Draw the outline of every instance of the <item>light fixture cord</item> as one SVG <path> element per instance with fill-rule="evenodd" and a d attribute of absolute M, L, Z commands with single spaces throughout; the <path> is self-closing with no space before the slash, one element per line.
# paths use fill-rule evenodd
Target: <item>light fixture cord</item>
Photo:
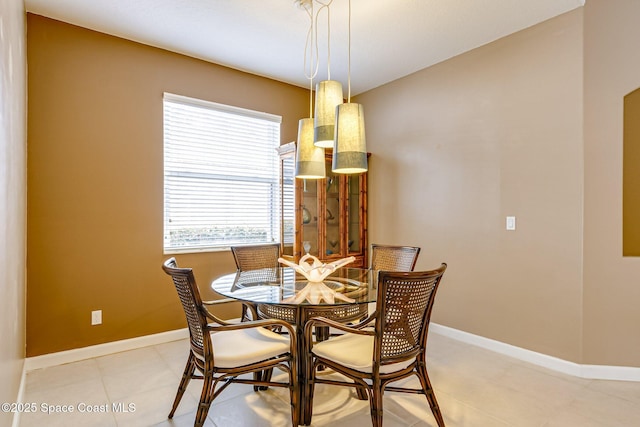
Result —
<path fill-rule="evenodd" d="M 349 0 L 348 3 L 348 92 L 347 103 L 350 103 L 351 89 L 350 83 L 351 75 L 351 0 Z"/>
<path fill-rule="evenodd" d="M 311 118 L 313 118 L 313 77 L 310 77 L 309 79 L 310 85 L 310 89 L 309 108 L 310 111 L 309 116 Z"/>
<path fill-rule="evenodd" d="M 305 78 L 312 79 L 317 75 L 319 64 L 319 51 L 317 37 L 317 31 L 315 23 L 315 18 L 313 8 L 313 1 L 310 1 L 308 10 L 306 7 L 305 9 L 310 19 L 309 28 L 306 39 L 304 53 L 304 65 L 303 63 Z"/>
<path fill-rule="evenodd" d="M 333 0 L 331 0 L 324 6 L 327 10 L 327 59 L 327 80 L 331 80 L 330 70 L 331 58 L 331 29 L 330 10 L 329 6 Z"/>
<path fill-rule="evenodd" d="M 330 6 L 333 0 L 330 0 L 326 2 L 319 0 L 314 0 L 321 5 L 318 10 L 316 14 L 316 43 L 317 41 L 317 31 L 318 26 L 317 22 L 320 14 L 323 9 L 326 9 L 327 13 L 327 80 L 331 80 L 330 70 L 331 56 L 331 25 Z"/>
<path fill-rule="evenodd" d="M 321 0 L 310 0 L 304 8 L 310 19 L 310 23 L 306 38 L 304 54 L 304 76 L 310 80 L 310 117 L 313 118 L 313 79 L 317 76 L 319 68 L 318 25 L 319 16 L 323 9 L 327 9 L 327 48 L 328 52 L 327 65 L 327 80 L 331 80 L 330 71 L 330 41 L 331 37 L 330 20 L 330 6 L 333 0 L 329 0 L 325 2 Z M 314 2 L 317 2 L 320 6 L 314 14 Z M 349 11 L 350 9 L 350 0 L 349 2 Z M 350 54 L 350 46 L 349 48 L 349 56 Z"/>
<path fill-rule="evenodd" d="M 309 9 L 305 8 L 305 11 L 308 13 L 310 21 L 305 44 L 304 63 L 305 76 L 309 79 L 310 88 L 309 111 L 310 109 L 309 117 L 313 119 L 313 79 L 317 74 L 319 65 L 317 36 L 314 23 L 313 2 L 312 0 L 309 4 Z M 308 51 L 310 47 L 311 52 Z M 309 71 L 307 72 L 307 66 Z"/>

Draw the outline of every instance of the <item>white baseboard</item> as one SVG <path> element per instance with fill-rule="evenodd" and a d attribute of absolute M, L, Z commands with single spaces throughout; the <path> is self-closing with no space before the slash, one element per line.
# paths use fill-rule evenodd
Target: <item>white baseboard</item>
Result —
<path fill-rule="evenodd" d="M 160 344 L 181 339 L 188 338 L 188 328 L 182 329 L 117 341 L 75 349 L 54 353 L 31 357 L 25 359 L 24 370 L 27 372 L 37 369 L 60 365 L 119 352 L 131 350 L 152 345 Z"/>
<path fill-rule="evenodd" d="M 596 379 L 616 380 L 623 381 L 635 381 L 640 382 L 640 368 L 636 367 L 607 366 L 603 365 L 581 365 L 581 377 L 585 378 Z"/>
<path fill-rule="evenodd" d="M 607 366 L 603 365 L 583 365 L 561 359 L 494 340 L 434 323 L 430 323 L 430 332 L 437 333 L 451 338 L 530 363 L 573 376 L 590 379 L 632 381 L 640 381 L 640 367 Z"/>
<path fill-rule="evenodd" d="M 592 379 L 632 381 L 640 381 L 640 367 L 630 367 L 595 365 L 582 365 L 480 336 L 431 322 L 429 331 L 501 354 L 559 372 L 578 377 Z M 163 343 L 188 338 L 187 328 L 102 344 L 29 358 L 25 360 L 19 394 L 20 400 L 23 393 L 26 373 L 33 370 L 74 362 L 86 359 Z M 14 417 L 14 427 L 18 425 Z"/>
<path fill-rule="evenodd" d="M 23 403 L 24 399 L 24 393 L 26 385 L 26 371 L 25 367 L 26 363 L 23 363 L 23 367 L 21 377 L 19 389 L 17 397 L 15 402 Z M 20 427 L 20 419 L 21 411 L 15 411 L 12 422 L 12 427 Z"/>

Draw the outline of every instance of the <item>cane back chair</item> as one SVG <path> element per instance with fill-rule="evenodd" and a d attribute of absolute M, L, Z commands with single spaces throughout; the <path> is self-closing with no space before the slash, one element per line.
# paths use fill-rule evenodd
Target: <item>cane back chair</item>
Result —
<path fill-rule="evenodd" d="M 413 271 L 420 252 L 420 247 L 406 246 L 399 246 L 371 244 L 371 269 L 375 270 L 394 271 Z"/>
<path fill-rule="evenodd" d="M 203 379 L 204 381 L 194 426 L 203 426 L 212 402 L 230 383 L 252 384 L 256 386 L 270 386 L 285 387 L 289 389 L 291 402 L 292 426 L 298 426 L 297 392 L 296 339 L 295 331 L 288 323 L 278 319 L 249 321 L 238 323 L 230 323 L 218 318 L 207 309 L 206 305 L 213 305 L 217 302 L 202 302 L 192 269 L 179 267 L 173 257 L 164 262 L 163 269 L 172 278 L 186 316 L 190 339 L 190 351 L 184 372 L 171 410 L 167 418 L 172 418 L 191 379 Z M 265 370 L 272 370 L 275 366 L 288 373 L 288 382 L 275 382 L 255 374 Z M 273 327 L 285 328 L 289 335 L 279 334 L 267 329 Z M 254 374 L 253 379 L 246 377 L 238 378 L 244 374 Z"/>
<path fill-rule="evenodd" d="M 280 256 L 280 243 L 266 244 L 244 246 L 232 246 L 231 249 L 238 272 L 239 271 L 257 270 L 268 268 L 276 268 L 280 267 L 278 260 Z M 281 319 L 284 317 L 271 315 L 269 305 L 261 304 L 256 305 L 248 302 L 243 303 L 242 320 L 248 320 L 248 315 L 247 306 L 248 304 L 254 316 L 258 316 L 261 318 L 277 318 Z M 261 312 L 256 313 L 257 309 Z"/>
<path fill-rule="evenodd" d="M 378 277 L 378 303 L 375 313 L 356 325 L 349 326 L 324 318 L 312 318 L 305 327 L 305 344 L 307 348 L 307 375 L 309 379 L 305 395 L 310 396 L 308 401 L 304 402 L 306 418 L 302 423 L 309 424 L 311 420 L 314 386 L 319 383 L 355 387 L 359 390 L 366 390 L 370 404 L 372 423 L 374 427 L 382 427 L 383 415 L 383 392 L 387 391 L 420 394 L 425 395 L 438 426 L 443 427 L 444 423 L 427 371 L 426 362 L 426 345 L 431 312 L 438 287 L 447 266 L 443 263 L 438 269 L 424 272 L 400 272 L 380 271 Z M 313 343 L 311 328 L 320 324 L 345 331 L 343 335 L 320 342 Z M 352 382 L 316 375 L 317 365 L 323 365 L 347 377 Z M 388 384 L 415 374 L 420 382 L 420 388 Z"/>
<path fill-rule="evenodd" d="M 420 247 L 408 246 L 400 246 L 373 244 L 371 246 L 371 262 L 370 267 L 372 270 L 399 271 L 409 272 L 414 270 L 420 251 Z M 368 313 L 371 314 L 375 309 L 376 303 L 370 303 L 368 306 Z"/>

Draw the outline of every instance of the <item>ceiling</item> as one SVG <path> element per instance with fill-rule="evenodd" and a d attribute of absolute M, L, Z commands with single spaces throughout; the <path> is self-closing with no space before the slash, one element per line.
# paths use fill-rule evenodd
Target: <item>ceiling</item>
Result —
<path fill-rule="evenodd" d="M 290 0 L 24 0 L 27 11 L 91 29 L 304 87 L 310 86 L 305 74 L 305 42 L 310 20 L 307 13 Z M 351 0 L 351 94 L 356 95 L 533 25 L 584 5 L 585 0 Z M 333 0 L 331 7 L 331 78 L 343 82 L 346 95 L 348 68 L 348 0 Z M 325 80 L 327 76 L 327 19 L 324 13 L 319 19 L 319 72 L 314 81 Z"/>

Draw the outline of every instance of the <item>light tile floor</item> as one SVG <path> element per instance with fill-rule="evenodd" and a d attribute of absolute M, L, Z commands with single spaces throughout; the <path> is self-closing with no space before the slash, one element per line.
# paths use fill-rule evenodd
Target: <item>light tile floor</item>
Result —
<path fill-rule="evenodd" d="M 529 364 L 436 334 L 431 332 L 429 339 L 428 368 L 447 427 L 484 427 L 517 426 L 530 427 L 625 427 L 640 426 L 640 382 L 589 380 L 572 377 Z M 52 426 L 192 426 L 202 381 L 193 381 L 183 399 L 173 420 L 166 419 L 186 360 L 188 341 L 181 340 L 44 369 L 28 372 L 24 402 L 36 403 L 37 412 L 22 414 L 20 427 Z M 290 425 L 289 401 L 286 389 L 273 388 L 256 394 L 251 386 L 233 385 L 223 392 L 212 404 L 206 425 L 218 427 L 258 427 Z M 342 388 L 321 385 L 315 390 L 313 426 L 334 426 L 365 427 L 371 425 L 368 403 L 356 399 L 353 391 Z M 384 427 L 424 427 L 437 425 L 423 396 L 387 393 L 384 402 Z M 56 412 L 64 409 L 67 404 L 74 412 Z M 48 414 L 43 410 L 49 407 L 55 412 Z"/>

